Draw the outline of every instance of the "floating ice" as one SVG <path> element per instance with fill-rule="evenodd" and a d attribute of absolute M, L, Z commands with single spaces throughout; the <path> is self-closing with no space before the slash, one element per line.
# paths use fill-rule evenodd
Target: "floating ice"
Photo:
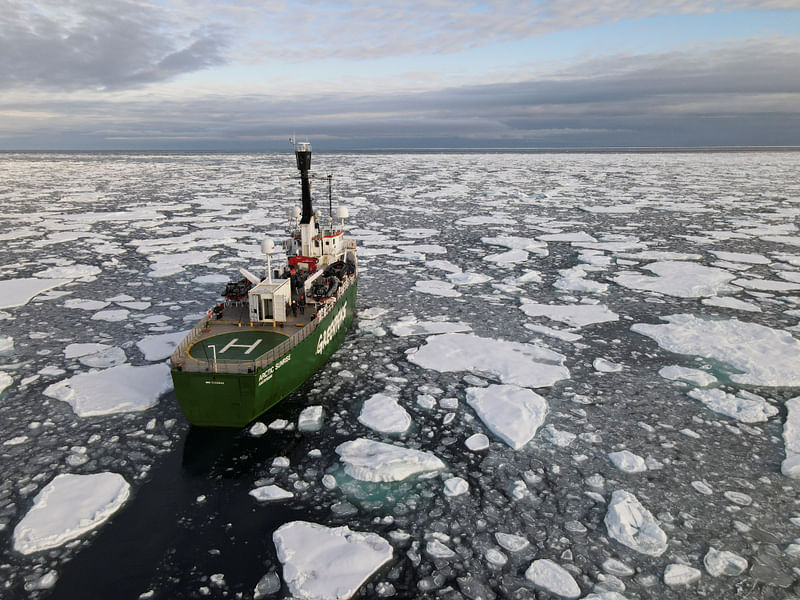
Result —
<path fill-rule="evenodd" d="M 599 293 L 605 292 L 608 288 L 608 284 L 586 279 L 587 272 L 580 266 L 576 266 L 569 269 L 563 269 L 559 271 L 561 277 L 554 283 L 554 287 L 558 289 L 582 292 Z"/>
<path fill-rule="evenodd" d="M 469 489 L 469 485 L 467 481 L 460 477 L 451 477 L 444 481 L 444 494 L 448 497 L 455 497 L 467 493 Z"/>
<path fill-rule="evenodd" d="M 92 316 L 92 320 L 98 320 L 110 322 L 115 322 L 122 321 L 128 318 L 129 312 L 127 309 L 112 309 L 108 310 L 103 310 L 96 313 Z"/>
<path fill-rule="evenodd" d="M 70 359 L 97 353 L 101 351 L 111 349 L 110 345 L 99 343 L 74 343 L 67 346 L 64 351 L 65 358 Z"/>
<path fill-rule="evenodd" d="M 499 545 L 510 552 L 518 552 L 530 546 L 530 542 L 524 537 L 512 534 L 500 532 L 496 532 L 494 536 Z"/>
<path fill-rule="evenodd" d="M 438 296 L 449 297 L 457 297 L 461 296 L 461 293 L 454 289 L 454 284 L 440 280 L 423 280 L 415 282 L 415 291 Z"/>
<path fill-rule="evenodd" d="M 318 524 L 301 521 L 294 521 L 281 526 L 273 534 L 278 560 L 283 564 L 283 578 L 293 598 L 308 600 L 344 600 L 353 596 L 367 579 L 393 556 L 393 550 L 389 543 L 376 534 L 355 532 L 345 526 L 330 528 Z"/>
<path fill-rule="evenodd" d="M 465 444 L 468 449 L 474 452 L 484 450 L 490 447 L 490 441 L 488 437 L 484 434 L 480 433 L 475 433 L 465 440 Z"/>
<path fill-rule="evenodd" d="M 719 251 L 715 251 L 713 250 L 710 252 L 720 259 L 725 261 L 763 265 L 770 264 L 772 260 L 760 254 Z"/>
<path fill-rule="evenodd" d="M 0 309 L 9 308 L 25 305 L 29 301 L 36 296 L 46 291 L 70 282 L 73 280 L 61 278 L 55 279 L 25 278 L 22 279 L 0 280 Z"/>
<path fill-rule="evenodd" d="M 248 431 L 251 436 L 256 437 L 260 437 L 264 435 L 268 430 L 267 426 L 262 422 L 258 421 L 251 426 Z"/>
<path fill-rule="evenodd" d="M 706 305 L 737 310 L 741 310 L 749 312 L 761 312 L 761 309 L 758 305 L 732 297 L 713 297 L 702 299 L 702 303 Z"/>
<path fill-rule="evenodd" d="M 667 536 L 649 511 L 643 507 L 634 495 L 624 490 L 618 490 L 613 492 L 605 519 L 605 523 L 608 530 L 609 536 L 626 546 L 638 552 L 652 556 L 659 556 L 667 550 Z"/>
<path fill-rule="evenodd" d="M 581 593 L 580 588 L 570 573 L 562 567 L 548 559 L 540 559 L 532 562 L 525 574 L 526 579 L 532 582 L 534 586 L 547 592 L 563 598 L 576 599 L 580 597 Z"/>
<path fill-rule="evenodd" d="M 537 239 L 547 242 L 561 242 L 592 243 L 598 241 L 594 237 L 582 231 L 577 232 L 571 232 L 547 234 L 537 236 Z"/>
<path fill-rule="evenodd" d="M 767 386 L 800 386 L 800 342 L 787 332 L 753 323 L 748 323 L 737 320 L 705 320 L 686 313 L 660 317 L 669 324 L 635 324 L 631 328 L 634 332 L 651 337 L 663 348 L 673 352 L 702 356 L 726 363 L 742 373 L 730 375 L 732 381 L 743 384 Z"/>
<path fill-rule="evenodd" d="M 0 335 L 0 353 L 9 351 L 13 349 L 14 345 L 14 339 L 10 336 L 6 336 Z"/>
<path fill-rule="evenodd" d="M 665 584 L 671 587 L 674 587 L 690 585 L 698 581 L 701 577 L 701 571 L 687 565 L 674 563 L 668 565 L 665 570 L 663 578 Z"/>
<path fill-rule="evenodd" d="M 624 365 L 618 364 L 603 358 L 598 358 L 593 361 L 593 367 L 599 372 L 609 373 L 622 371 L 624 369 Z"/>
<path fill-rule="evenodd" d="M 470 334 L 454 333 L 433 336 L 428 338 L 425 345 L 408 351 L 408 360 L 422 367 L 444 372 L 465 371 L 476 371 L 491 374 L 505 383 L 528 387 L 542 387 L 552 385 L 558 381 L 569 377 L 569 370 L 562 365 L 565 357 L 560 354 L 535 345 L 480 337 Z"/>
<path fill-rule="evenodd" d="M 379 482 L 399 481 L 415 474 L 439 470 L 445 468 L 444 463 L 434 455 L 427 452 L 392 445 L 362 438 L 342 443 L 335 449 L 344 464 L 344 471 L 356 480 Z"/>
<path fill-rule="evenodd" d="M 0 394 L 13 384 L 13 377 L 7 373 L 0 371 Z"/>
<path fill-rule="evenodd" d="M 145 410 L 155 405 L 160 395 L 172 388 L 169 366 L 163 364 L 138 367 L 128 365 L 121 365 L 102 371 L 79 374 L 48 386 L 44 391 L 45 395 L 69 403 L 78 416 L 86 417 Z"/>
<path fill-rule="evenodd" d="M 453 558 L 457 555 L 453 550 L 437 539 L 432 539 L 427 542 L 425 549 L 425 553 L 432 558 L 437 559 L 448 559 Z"/>
<path fill-rule="evenodd" d="M 590 324 L 617 321 L 620 317 L 602 304 L 588 304 L 554 305 L 533 303 L 524 298 L 520 308 L 527 316 L 544 316 L 549 319 L 567 324 L 574 327 L 582 327 Z"/>
<path fill-rule="evenodd" d="M 720 551 L 711 546 L 704 558 L 704 564 L 707 570 L 713 577 L 728 576 L 735 576 L 739 575 L 745 571 L 748 565 L 747 560 L 740 556 L 730 551 Z"/>
<path fill-rule="evenodd" d="M 506 252 L 487 255 L 482 259 L 488 262 L 492 262 L 497 264 L 500 266 L 505 266 L 528 261 L 529 256 L 527 251 L 520 249 L 513 249 Z"/>
<path fill-rule="evenodd" d="M 687 394 L 691 397 L 701 402 L 713 411 L 730 417 L 744 423 L 751 423 L 764 422 L 778 413 L 778 409 L 765 401 L 762 397 L 742 391 L 737 395 L 730 394 L 719 389 L 698 389 L 690 390 Z"/>
<path fill-rule="evenodd" d="M 713 296 L 736 289 L 726 284 L 736 277 L 727 271 L 717 268 L 681 261 L 665 261 L 650 264 L 641 267 L 655 273 L 655 277 L 629 271 L 620 272 L 612 279 L 620 285 L 633 289 L 658 292 L 676 297 L 696 297 Z"/>
<path fill-rule="evenodd" d="M 95 276 L 102 272 L 101 268 L 91 265 L 76 264 L 66 266 L 52 267 L 33 274 L 35 277 L 43 279 L 79 279 L 83 281 L 91 281 L 95 279 Z"/>
<path fill-rule="evenodd" d="M 127 361 L 127 357 L 123 349 L 119 347 L 110 347 L 91 354 L 83 355 L 77 359 L 83 365 L 94 368 L 107 368 L 123 364 Z"/>
<path fill-rule="evenodd" d="M 275 485 L 267 485 L 258 487 L 250 491 L 249 494 L 250 495 L 260 502 L 275 501 L 293 498 L 294 494 Z"/>
<path fill-rule="evenodd" d="M 544 422 L 547 411 L 546 400 L 531 390 L 511 385 L 491 385 L 485 388 L 470 387 L 466 391 L 467 403 L 473 408 L 489 430 L 514 449 L 518 450 L 527 444 L 535 435 L 537 430 Z"/>
<path fill-rule="evenodd" d="M 467 332 L 471 331 L 471 326 L 465 323 L 461 322 L 431 321 L 420 321 L 413 319 L 402 320 L 391 326 L 391 330 L 394 335 L 400 337 L 404 337 L 416 335 L 424 335 Z"/>
<path fill-rule="evenodd" d="M 609 453 L 608 456 L 616 468 L 626 473 L 637 473 L 647 470 L 645 460 L 641 457 L 627 450 Z"/>
<path fill-rule="evenodd" d="M 209 284 L 212 285 L 220 285 L 225 284 L 229 282 L 229 277 L 225 275 L 219 274 L 210 274 L 196 277 L 192 279 L 192 282 L 203 285 Z"/>
<path fill-rule="evenodd" d="M 573 342 L 579 340 L 583 336 L 565 330 L 557 329 L 542 325 L 527 323 L 523 326 L 528 330 L 568 342 Z"/>
<path fill-rule="evenodd" d="M 301 412 L 298 419 L 298 431 L 317 431 L 321 429 L 324 417 L 324 411 L 321 405 L 307 406 Z"/>
<path fill-rule="evenodd" d="M 491 280 L 489 276 L 484 274 L 467 271 L 468 272 L 452 273 L 447 275 L 447 277 L 451 283 L 458 285 L 475 285 L 484 283 Z"/>
<path fill-rule="evenodd" d="M 179 332 L 148 336 L 137 342 L 137 346 L 144 355 L 145 360 L 150 361 L 157 361 L 165 359 L 169 357 L 178 345 L 184 338 L 189 331 L 181 331 Z"/>
<path fill-rule="evenodd" d="M 365 426 L 382 433 L 403 433 L 411 426 L 412 420 L 407 411 L 398 404 L 396 399 L 381 393 L 374 395 L 365 401 L 358 419 Z"/>
<path fill-rule="evenodd" d="M 66 308 L 75 309 L 79 309 L 89 311 L 97 311 L 109 306 L 110 302 L 88 299 L 71 298 L 64 301 L 64 305 Z"/>
<path fill-rule="evenodd" d="M 746 289 L 772 292 L 800 290 L 800 284 L 784 281 L 757 279 L 735 279 L 732 283 L 738 286 Z"/>
<path fill-rule="evenodd" d="M 671 380 L 678 380 L 696 384 L 701 387 L 711 385 L 717 381 L 716 377 L 705 371 L 676 365 L 670 365 L 659 370 L 659 375 L 664 378 Z"/>
<path fill-rule="evenodd" d="M 128 498 L 130 486 L 122 476 L 116 473 L 105 472 L 88 475 L 62 474 L 52 479 L 35 497 L 33 506 L 13 530 L 13 548 L 25 555 L 59 546 L 99 526 L 116 512 Z"/>
<path fill-rule="evenodd" d="M 785 404 L 787 411 L 787 416 L 783 431 L 786 458 L 782 463 L 781 469 L 783 474 L 789 477 L 800 479 L 800 396 L 788 400 Z M 0 383 L 0 390 L 2 390 L 2 383 Z"/>

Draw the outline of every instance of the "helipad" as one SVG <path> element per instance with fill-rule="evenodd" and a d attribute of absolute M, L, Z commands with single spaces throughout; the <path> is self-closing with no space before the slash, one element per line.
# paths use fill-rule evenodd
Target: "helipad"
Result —
<path fill-rule="evenodd" d="M 191 345 L 186 351 L 189 357 L 201 361 L 212 360 L 215 351 L 217 361 L 250 361 L 255 360 L 288 339 L 289 335 L 275 331 L 255 330 L 243 330 L 223 333 L 204 338 Z"/>

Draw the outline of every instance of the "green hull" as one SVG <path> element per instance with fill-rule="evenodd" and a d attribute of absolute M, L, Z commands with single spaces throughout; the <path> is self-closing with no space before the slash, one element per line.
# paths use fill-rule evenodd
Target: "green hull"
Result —
<path fill-rule="evenodd" d="M 217 373 L 195 372 L 172 369 L 172 377 L 176 394 L 180 407 L 190 423 L 197 426 L 243 427 L 261 415 L 293 391 L 313 375 L 325 363 L 341 344 L 353 320 L 357 287 L 354 281 L 311 334 L 270 365 L 253 373 Z"/>

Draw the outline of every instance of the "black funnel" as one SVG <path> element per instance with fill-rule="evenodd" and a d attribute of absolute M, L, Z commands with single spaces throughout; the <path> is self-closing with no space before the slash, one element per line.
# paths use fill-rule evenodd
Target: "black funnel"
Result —
<path fill-rule="evenodd" d="M 295 143 L 295 150 L 297 166 L 300 171 L 302 190 L 302 211 L 301 224 L 306 224 L 310 223 L 313 212 L 312 211 L 311 195 L 309 177 L 309 171 L 311 167 L 311 153 L 312 151 L 310 143 L 307 142 Z"/>

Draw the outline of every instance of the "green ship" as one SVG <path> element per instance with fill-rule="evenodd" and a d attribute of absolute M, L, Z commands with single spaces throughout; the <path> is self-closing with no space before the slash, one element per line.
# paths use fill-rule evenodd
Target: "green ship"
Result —
<path fill-rule="evenodd" d="M 170 358 L 171 373 L 177 398 L 183 413 L 192 425 L 212 427 L 243 427 L 264 413 L 312 376 L 340 346 L 352 322 L 355 310 L 358 271 L 356 243 L 344 237 L 344 220 L 349 216 L 346 207 L 338 207 L 335 224 L 332 208 L 326 227 L 313 211 L 310 184 L 311 144 L 292 140 L 302 187 L 302 210 L 294 207 L 290 214 L 290 237 L 282 243 L 288 259 L 283 269 L 272 270 L 271 259 L 275 244 L 270 239 L 264 240 L 262 247 L 267 259 L 266 275 L 262 278 L 245 269 L 239 269 L 244 278 L 228 284 L 223 294 L 225 300 L 211 308 L 176 348 Z"/>

